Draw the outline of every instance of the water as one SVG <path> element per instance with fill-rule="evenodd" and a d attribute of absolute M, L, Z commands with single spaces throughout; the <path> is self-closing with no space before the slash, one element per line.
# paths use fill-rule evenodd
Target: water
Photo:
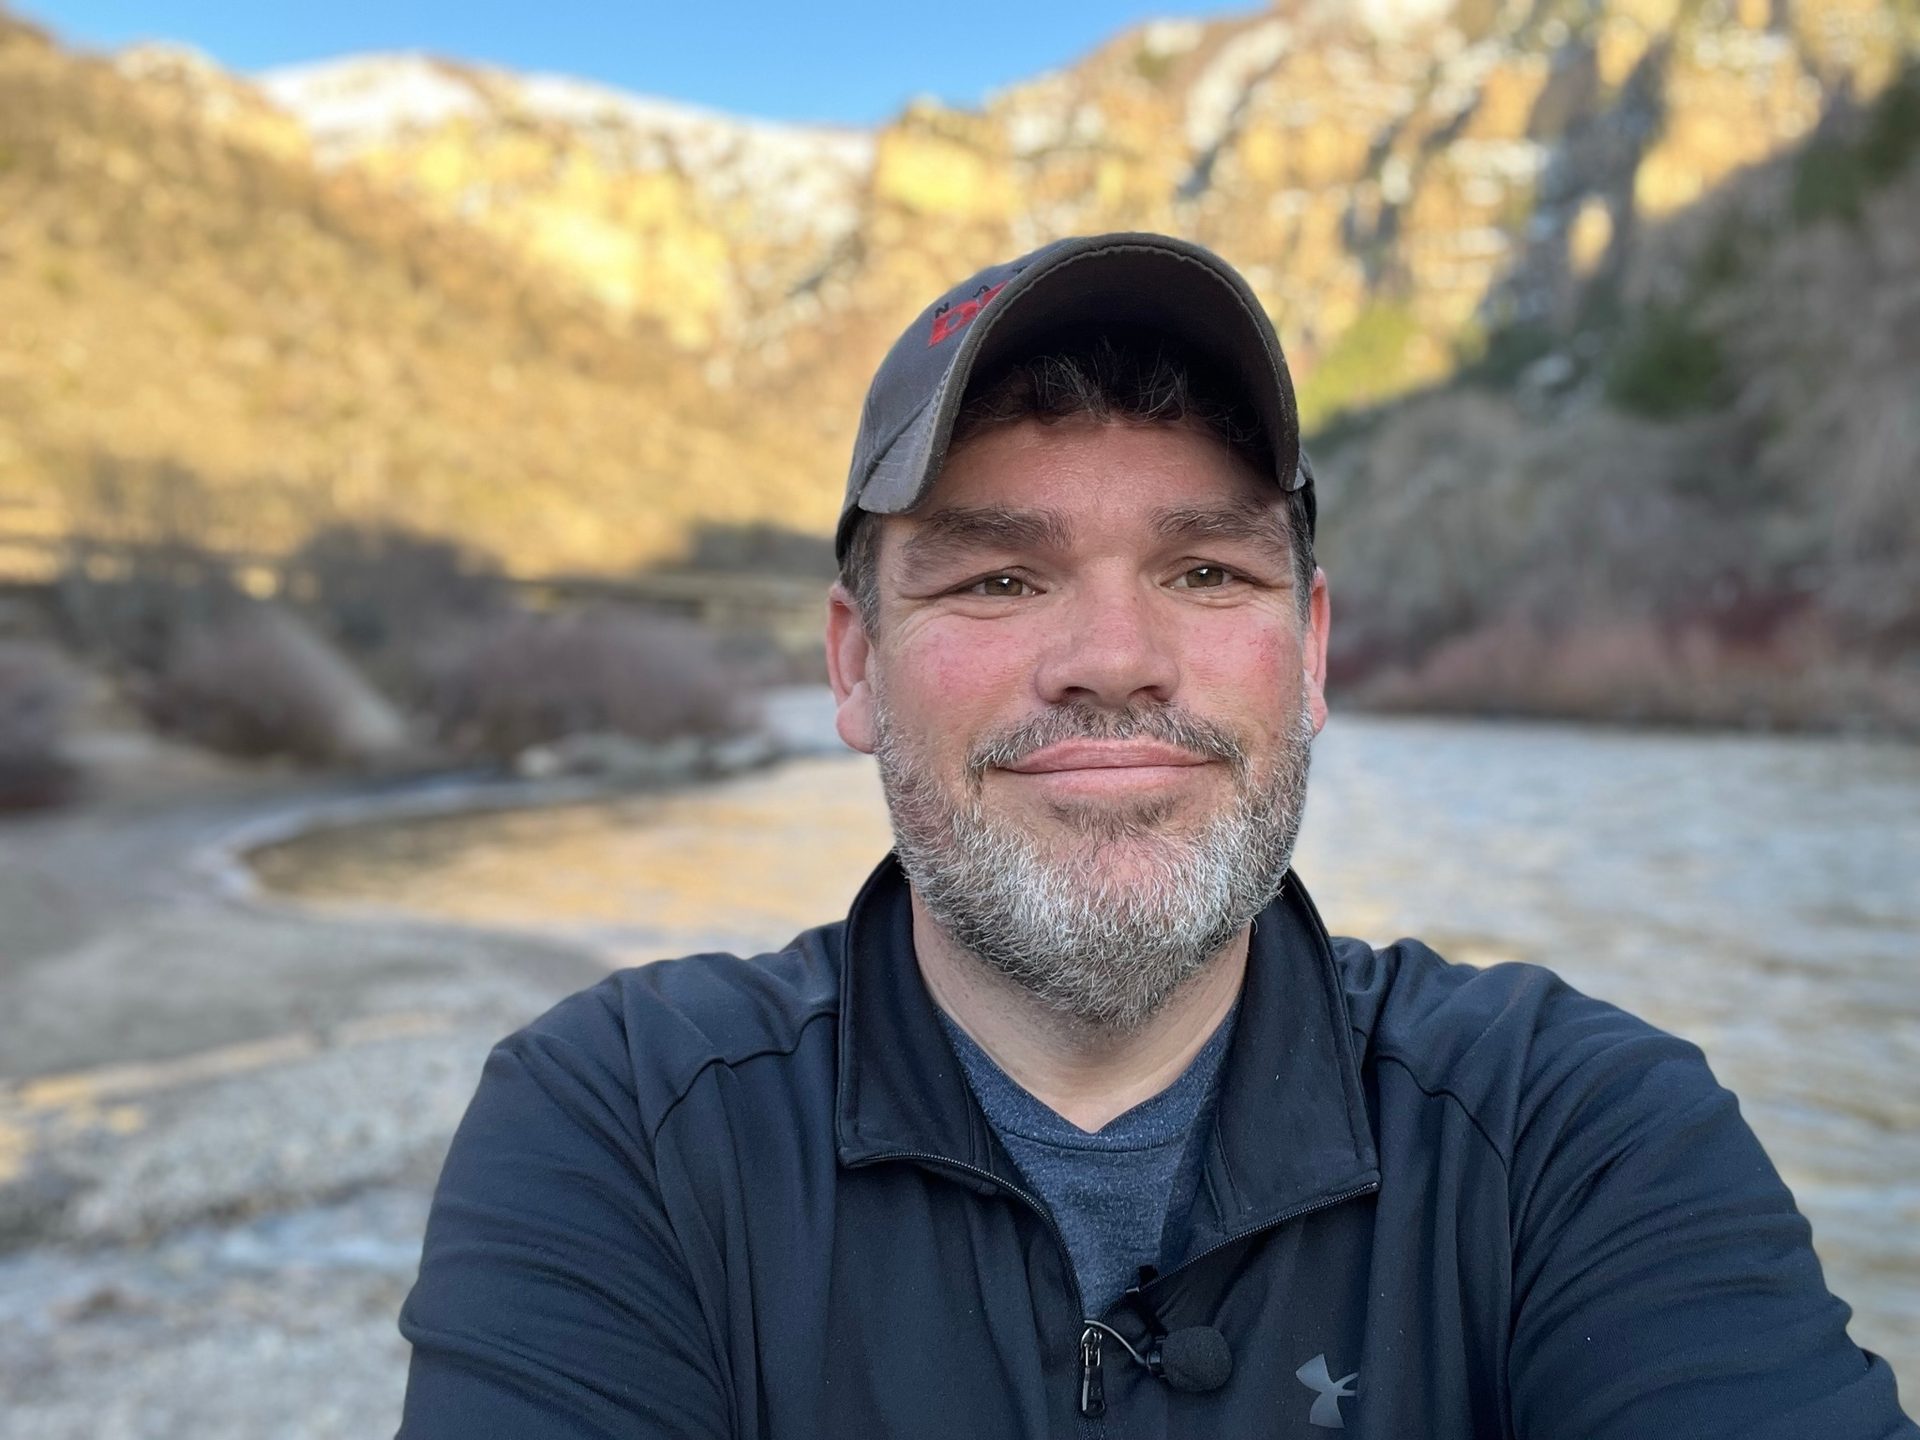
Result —
<path fill-rule="evenodd" d="M 1605 731 L 1581 727 L 1339 717 L 1320 740 L 1298 867 L 1333 930 L 1381 941 L 1414 934 L 1459 961 L 1532 960 L 1703 1045 L 1809 1215 L 1833 1287 L 1856 1306 L 1855 1339 L 1892 1357 L 1910 1392 L 1920 1379 L 1920 749 L 1878 743 Z M 533 812 L 434 821 L 312 837 L 262 857 L 263 876 L 281 889 L 330 904 L 396 907 L 476 922 L 566 932 L 632 961 L 705 949 L 763 950 L 842 910 L 888 841 L 883 805 L 870 761 L 824 753 L 710 789 Z M 798 734 L 822 733 L 821 705 L 797 698 L 784 720 Z"/>

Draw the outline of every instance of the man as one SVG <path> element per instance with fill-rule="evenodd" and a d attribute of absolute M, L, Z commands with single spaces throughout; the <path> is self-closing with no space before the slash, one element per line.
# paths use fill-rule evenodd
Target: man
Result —
<path fill-rule="evenodd" d="M 705 955 L 624 972 L 565 1003 L 497 1049 L 447 1162 L 403 1328 L 415 1347 L 403 1437 L 1310 1436 L 1335 1428 L 1376 1437 L 1912 1437 L 1886 1364 L 1851 1344 L 1789 1195 L 1697 1051 L 1528 967 L 1455 968 L 1411 940 L 1383 950 L 1329 936 L 1289 866 L 1323 694 L 1329 601 L 1312 556 L 1314 494 L 1280 346 L 1245 281 L 1209 252 L 1155 235 L 1064 241 L 968 280 L 914 321 L 875 376 L 850 477 L 827 640 L 841 736 L 878 759 L 898 843 L 844 918 L 755 961 Z"/>

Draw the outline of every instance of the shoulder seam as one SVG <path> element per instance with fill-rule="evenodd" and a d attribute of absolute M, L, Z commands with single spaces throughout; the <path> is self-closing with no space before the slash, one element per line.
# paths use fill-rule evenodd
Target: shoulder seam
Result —
<path fill-rule="evenodd" d="M 648 1135 L 649 1146 L 657 1146 L 657 1137 L 677 1108 L 686 1100 L 701 1077 L 716 1065 L 732 1068 L 755 1059 L 791 1055 L 799 1049 L 807 1029 L 819 1020 L 837 1018 L 837 1007 L 822 1007 L 795 1025 L 792 1043 L 784 1046 L 768 1046 L 736 1056 L 712 1055 L 696 1066 L 676 1095 L 664 1108 Z"/>
<path fill-rule="evenodd" d="M 1432 1086 L 1423 1081 L 1410 1062 L 1403 1057 L 1383 1049 L 1376 1049 L 1376 1060 L 1390 1062 L 1402 1069 L 1418 1089 L 1430 1098 L 1444 1098 L 1452 1101 L 1486 1143 L 1500 1164 L 1503 1171 L 1510 1176 L 1510 1157 L 1492 1136 L 1464 1098 L 1445 1086 Z"/>

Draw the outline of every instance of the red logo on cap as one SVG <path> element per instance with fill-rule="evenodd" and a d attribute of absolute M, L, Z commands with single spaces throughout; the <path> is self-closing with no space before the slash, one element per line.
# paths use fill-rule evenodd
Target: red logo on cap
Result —
<path fill-rule="evenodd" d="M 976 317 L 979 312 L 1004 288 L 1006 281 L 984 288 L 973 297 L 954 306 L 943 307 L 935 313 L 928 340 L 929 347 L 936 345 L 956 333 Z"/>

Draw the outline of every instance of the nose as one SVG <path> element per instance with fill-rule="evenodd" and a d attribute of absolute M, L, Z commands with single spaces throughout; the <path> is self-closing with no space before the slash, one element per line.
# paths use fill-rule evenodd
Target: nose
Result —
<path fill-rule="evenodd" d="M 1055 612 L 1056 636 L 1044 653 L 1035 678 L 1040 697 L 1049 703 L 1091 702 L 1117 709 L 1141 703 L 1166 703 L 1173 698 L 1181 672 L 1169 625 L 1156 612 L 1154 593 L 1130 576 L 1110 582 L 1080 585 Z"/>

